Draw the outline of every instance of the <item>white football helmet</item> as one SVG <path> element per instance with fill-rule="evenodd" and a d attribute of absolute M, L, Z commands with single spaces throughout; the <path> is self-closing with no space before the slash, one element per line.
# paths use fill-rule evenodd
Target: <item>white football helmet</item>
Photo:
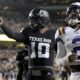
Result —
<path fill-rule="evenodd" d="M 80 2 L 76 2 L 71 4 L 67 7 L 66 16 L 66 20 L 65 18 L 66 23 L 72 27 L 73 27 L 80 23 Z"/>

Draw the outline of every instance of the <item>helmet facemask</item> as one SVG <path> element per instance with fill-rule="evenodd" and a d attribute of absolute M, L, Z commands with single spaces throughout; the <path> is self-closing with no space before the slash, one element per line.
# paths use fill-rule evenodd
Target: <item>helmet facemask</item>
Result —
<path fill-rule="evenodd" d="M 67 10 L 66 15 L 67 13 L 66 17 L 67 15 L 66 19 L 66 23 L 71 26 L 74 27 L 78 24 L 80 23 L 80 6 L 74 5 L 70 5 Z"/>

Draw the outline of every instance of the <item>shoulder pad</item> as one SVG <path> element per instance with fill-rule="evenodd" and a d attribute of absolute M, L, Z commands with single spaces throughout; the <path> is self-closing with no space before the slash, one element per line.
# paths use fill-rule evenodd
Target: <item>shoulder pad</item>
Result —
<path fill-rule="evenodd" d="M 64 27 L 61 27 L 57 30 L 59 31 L 59 35 L 65 34 L 65 30 Z"/>
<path fill-rule="evenodd" d="M 60 38 L 61 38 L 61 35 L 64 34 L 65 34 L 65 27 L 59 27 L 56 31 L 55 35 L 55 39 Z"/>

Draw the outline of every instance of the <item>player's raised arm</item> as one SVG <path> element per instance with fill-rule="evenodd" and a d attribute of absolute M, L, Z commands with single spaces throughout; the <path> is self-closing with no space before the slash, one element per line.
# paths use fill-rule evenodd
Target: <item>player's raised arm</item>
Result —
<path fill-rule="evenodd" d="M 9 27 L 5 26 L 4 21 L 2 17 L 0 17 L 0 25 L 4 33 L 10 38 L 14 39 L 19 42 L 24 42 L 25 38 L 26 37 L 22 34 L 23 33 L 17 32 L 12 31 Z"/>

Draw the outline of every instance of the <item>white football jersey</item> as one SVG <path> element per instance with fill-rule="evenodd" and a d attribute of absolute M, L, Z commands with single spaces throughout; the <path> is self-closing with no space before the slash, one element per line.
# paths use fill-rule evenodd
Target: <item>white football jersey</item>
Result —
<path fill-rule="evenodd" d="M 68 56 L 68 55 L 72 54 L 72 51 L 75 52 L 78 58 L 79 59 L 75 60 L 75 62 L 69 64 L 74 65 L 80 65 L 80 29 L 77 30 L 70 27 L 59 27 L 61 28 L 57 29 L 55 36 L 55 39 L 59 42 L 57 43 L 58 45 L 58 49 L 56 59 L 58 60 L 56 60 L 59 65 L 63 65 L 63 66 L 69 63 Z"/>

